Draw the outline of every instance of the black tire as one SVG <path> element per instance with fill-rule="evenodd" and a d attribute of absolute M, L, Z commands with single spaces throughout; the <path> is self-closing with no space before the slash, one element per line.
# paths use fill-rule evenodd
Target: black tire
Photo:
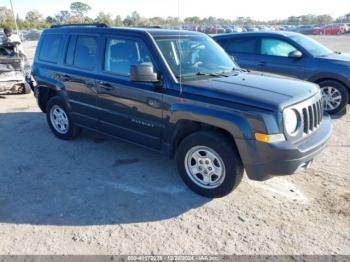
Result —
<path fill-rule="evenodd" d="M 50 99 L 47 104 L 46 111 L 47 121 L 50 128 L 54 135 L 60 139 L 65 140 L 69 140 L 73 139 L 79 135 L 81 131 L 81 129 L 75 126 L 69 114 L 69 112 L 66 105 L 63 100 L 63 99 L 58 96 L 55 96 Z M 54 110 L 55 108 L 61 110 L 64 112 L 68 123 L 67 127 L 66 132 L 59 132 L 53 124 L 51 120 L 52 117 L 51 110 Z"/>
<path fill-rule="evenodd" d="M 335 108 L 331 110 L 326 110 L 326 107 L 325 110 L 326 112 L 332 115 L 344 111 L 349 101 L 349 92 L 347 88 L 342 84 L 336 81 L 332 80 L 327 80 L 319 83 L 318 83 L 321 89 L 322 90 L 327 87 L 331 87 L 337 89 L 341 95 L 341 101 L 339 105 Z"/>
<path fill-rule="evenodd" d="M 238 186 L 243 176 L 243 167 L 238 153 L 233 142 L 225 136 L 219 133 L 211 131 L 201 131 L 194 133 L 183 139 L 178 148 L 175 156 L 179 174 L 187 186 L 195 192 L 205 197 L 212 198 L 216 198 L 226 196 Z M 203 146 L 216 152 L 221 158 L 224 165 L 224 169 L 226 170 L 225 174 L 221 184 L 214 188 L 206 188 L 201 186 L 194 182 L 192 177 L 186 170 L 186 156 L 194 147 Z"/>
<path fill-rule="evenodd" d="M 29 85 L 24 85 L 22 92 L 22 94 L 30 94 L 31 93 L 31 89 Z"/>

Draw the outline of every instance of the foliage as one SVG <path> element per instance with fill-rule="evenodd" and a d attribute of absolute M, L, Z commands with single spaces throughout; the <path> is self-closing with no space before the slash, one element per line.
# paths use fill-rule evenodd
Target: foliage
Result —
<path fill-rule="evenodd" d="M 112 13 L 99 12 L 95 18 L 87 17 L 87 12 L 91 10 L 91 7 L 87 4 L 83 2 L 72 2 L 70 6 L 70 10 L 62 10 L 52 16 L 45 17 L 36 10 L 32 10 L 28 11 L 24 19 L 17 17 L 17 24 L 20 29 L 24 29 L 35 28 L 39 29 L 46 28 L 54 24 L 81 23 L 105 23 L 111 26 L 168 26 L 177 27 L 183 23 L 189 25 L 229 25 L 236 24 L 241 26 L 244 25 L 262 25 L 267 24 L 278 25 L 287 24 L 292 25 L 313 24 L 317 25 L 328 24 L 334 22 L 350 22 L 350 13 L 338 18 L 335 21 L 330 15 L 320 15 L 316 16 L 311 14 L 299 16 L 291 16 L 284 20 L 256 21 L 249 17 L 239 17 L 235 19 L 224 19 L 211 16 L 205 18 L 201 18 L 197 16 L 188 17 L 181 21 L 176 17 L 159 17 L 145 18 L 135 11 L 123 19 L 119 14 L 113 17 Z M 10 27 L 14 28 L 15 24 L 11 10 L 5 7 L 0 7 L 0 28 L 6 27 Z"/>
<path fill-rule="evenodd" d="M 91 10 L 91 8 L 88 4 L 81 2 L 72 2 L 70 6 L 71 11 L 76 17 L 80 18 L 80 22 L 82 22 L 82 24 L 85 20 L 85 13 L 86 13 Z"/>

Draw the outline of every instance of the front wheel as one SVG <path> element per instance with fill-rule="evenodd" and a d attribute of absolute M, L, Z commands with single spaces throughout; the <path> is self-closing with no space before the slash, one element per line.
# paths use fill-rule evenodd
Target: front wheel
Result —
<path fill-rule="evenodd" d="M 328 80 L 326 81 L 320 82 L 319 85 L 321 89 L 324 103 L 324 109 L 327 113 L 331 114 L 335 114 L 340 112 L 343 111 L 348 103 L 349 99 L 349 93 L 346 87 L 340 83 L 332 80 Z"/>
<path fill-rule="evenodd" d="M 195 133 L 194 133 L 184 139 L 179 146 L 176 155 L 177 166 L 181 177 L 188 187 L 200 195 L 211 198 L 221 197 L 225 196 L 235 189 L 241 181 L 243 174 L 243 167 L 236 149 L 232 141 L 224 136 L 218 133 L 210 131 L 200 131 Z"/>
<path fill-rule="evenodd" d="M 46 110 L 47 120 L 50 128 L 56 137 L 65 140 L 69 140 L 75 138 L 80 132 L 80 128 L 76 127 L 70 117 L 66 106 L 61 97 L 55 96 L 49 100 L 47 106 Z"/>

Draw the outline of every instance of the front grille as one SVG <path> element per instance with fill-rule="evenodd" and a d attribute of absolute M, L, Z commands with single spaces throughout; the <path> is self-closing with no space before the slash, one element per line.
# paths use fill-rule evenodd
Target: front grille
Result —
<path fill-rule="evenodd" d="M 308 134 L 316 130 L 320 124 L 322 120 L 323 112 L 323 103 L 322 98 L 316 98 L 318 99 L 313 98 L 315 99 L 310 100 L 310 102 L 304 105 L 301 110 L 303 129 L 304 134 Z"/>

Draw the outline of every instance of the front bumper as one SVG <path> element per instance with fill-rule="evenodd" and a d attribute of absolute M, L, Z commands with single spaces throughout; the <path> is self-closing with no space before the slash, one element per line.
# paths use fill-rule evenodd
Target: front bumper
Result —
<path fill-rule="evenodd" d="M 242 140 L 236 141 L 246 172 L 249 178 L 253 180 L 263 181 L 273 176 L 284 175 L 289 175 L 305 169 L 309 166 L 315 157 L 325 148 L 326 144 L 330 137 L 332 132 L 332 124 L 329 116 L 324 116 L 318 129 L 311 135 L 304 139 L 300 142 L 293 144 L 287 141 L 279 143 L 265 143 L 254 140 Z"/>

